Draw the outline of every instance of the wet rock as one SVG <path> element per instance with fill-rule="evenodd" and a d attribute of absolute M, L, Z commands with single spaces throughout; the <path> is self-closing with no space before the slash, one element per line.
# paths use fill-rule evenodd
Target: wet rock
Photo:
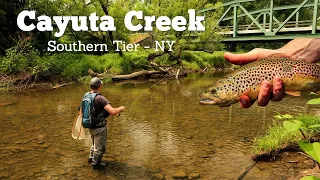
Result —
<path fill-rule="evenodd" d="M 178 161 L 174 161 L 172 162 L 173 166 L 182 166 L 182 163 Z"/>
<path fill-rule="evenodd" d="M 46 135 L 38 135 L 37 138 L 38 140 L 42 140 L 48 136 Z"/>
<path fill-rule="evenodd" d="M 17 141 L 13 143 L 17 144 L 22 144 L 24 142 L 22 141 Z"/>
<path fill-rule="evenodd" d="M 44 144 L 44 141 L 38 141 L 37 144 Z"/>
<path fill-rule="evenodd" d="M 152 179 L 159 180 L 163 180 L 164 179 L 164 175 L 163 175 L 159 173 L 155 174 L 153 174 L 151 178 Z"/>
<path fill-rule="evenodd" d="M 124 178 L 125 179 L 141 179 L 141 177 L 137 175 L 130 175 Z"/>
<path fill-rule="evenodd" d="M 208 155 L 202 155 L 201 158 L 205 158 L 203 159 L 208 158 L 212 158 L 214 156 Z"/>
<path fill-rule="evenodd" d="M 36 173 L 40 173 L 42 171 L 40 169 L 36 169 L 32 172 Z"/>
<path fill-rule="evenodd" d="M 0 174 L 0 179 L 8 179 L 9 178 L 9 174 L 2 174 L 1 176 Z"/>
<path fill-rule="evenodd" d="M 45 144 L 40 146 L 43 148 L 48 148 L 50 146 Z"/>
<path fill-rule="evenodd" d="M 187 178 L 187 174 L 183 171 L 179 171 L 171 176 L 173 177 L 171 178 L 178 179 L 186 179 Z"/>
<path fill-rule="evenodd" d="M 11 152 L 15 154 L 19 152 L 19 150 L 17 149 L 12 149 Z"/>
<path fill-rule="evenodd" d="M 196 179 L 200 178 L 200 174 L 195 172 L 190 174 L 189 173 L 188 179 Z"/>

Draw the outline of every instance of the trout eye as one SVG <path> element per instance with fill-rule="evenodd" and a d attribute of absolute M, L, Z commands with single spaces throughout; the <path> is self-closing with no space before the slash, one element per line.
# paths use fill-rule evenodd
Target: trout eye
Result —
<path fill-rule="evenodd" d="M 210 91 L 211 94 L 215 94 L 217 92 L 216 89 L 214 89 Z"/>

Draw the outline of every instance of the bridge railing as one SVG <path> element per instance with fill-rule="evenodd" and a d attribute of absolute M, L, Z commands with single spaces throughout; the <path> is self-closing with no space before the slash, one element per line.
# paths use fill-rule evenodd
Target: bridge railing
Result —
<path fill-rule="evenodd" d="M 232 29 L 232 31 L 226 32 L 220 32 L 226 34 L 232 34 L 233 37 L 237 37 L 238 34 L 262 33 L 266 36 L 275 36 L 280 32 L 284 32 L 297 31 L 306 32 L 310 31 L 311 34 L 316 34 L 317 28 L 320 29 L 320 27 L 317 27 L 317 21 L 320 20 L 320 17 L 318 17 L 318 12 L 319 0 L 304 0 L 301 4 L 293 5 L 287 5 L 278 7 L 274 7 L 274 3 L 273 0 L 270 0 L 270 7 L 250 12 L 241 4 L 251 2 L 256 0 L 238 0 L 223 4 L 222 7 L 227 8 L 223 14 L 218 21 L 215 28 L 224 29 Z M 313 8 L 313 16 L 312 20 L 305 20 L 303 21 L 299 20 L 299 11 L 303 8 Z M 275 11 L 286 10 L 291 8 L 293 11 L 284 21 L 280 21 L 273 15 Z M 240 17 L 247 17 L 252 20 L 252 23 L 247 25 L 239 25 L 238 22 Z M 232 26 L 219 26 L 220 23 L 224 21 L 229 21 L 233 20 Z M 206 12 L 211 11 L 217 8 L 207 8 L 200 11 L 205 17 Z M 226 17 L 228 13 L 233 11 L 233 16 Z M 245 13 L 239 14 L 239 13 L 238 9 L 240 9 Z M 289 21 L 294 17 L 295 15 L 295 21 Z M 261 21 L 262 17 L 262 23 L 259 23 L 259 19 Z"/>

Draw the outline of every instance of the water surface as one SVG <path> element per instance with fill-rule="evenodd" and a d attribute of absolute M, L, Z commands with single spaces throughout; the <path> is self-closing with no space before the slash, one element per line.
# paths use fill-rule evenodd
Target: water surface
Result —
<path fill-rule="evenodd" d="M 108 131 L 107 152 L 103 158 L 109 164 L 105 171 L 95 171 L 86 163 L 90 145 L 90 140 L 74 140 L 71 136 L 71 128 L 83 94 L 90 89 L 86 86 L 70 86 L 50 91 L 38 92 L 9 93 L 0 95 L 0 102 L 14 102 L 14 104 L 0 107 L 0 137 L 0 157 L 2 164 L 0 168 L 0 179 L 91 179 L 95 178 L 114 179 L 149 179 L 163 176 L 167 179 L 172 179 L 173 174 L 180 171 L 190 174 L 194 172 L 199 173 L 202 179 L 236 179 L 245 168 L 251 164 L 251 141 L 256 135 L 264 133 L 272 122 L 272 117 L 278 113 L 288 113 L 294 115 L 305 113 L 318 113 L 316 108 L 306 107 L 306 102 L 313 96 L 293 97 L 287 97 L 282 101 L 278 103 L 271 102 L 266 109 L 255 105 L 248 109 L 240 109 L 238 104 L 228 108 L 221 108 L 213 106 L 200 106 L 198 94 L 215 79 L 221 75 L 190 75 L 186 78 L 177 80 L 163 80 L 152 88 L 147 89 L 160 80 L 138 81 L 104 84 L 102 92 L 115 108 L 123 104 L 128 109 L 119 117 L 108 117 Z M 282 179 L 270 171 L 254 177 L 247 176 L 246 179 L 266 179 L 271 178 Z"/>

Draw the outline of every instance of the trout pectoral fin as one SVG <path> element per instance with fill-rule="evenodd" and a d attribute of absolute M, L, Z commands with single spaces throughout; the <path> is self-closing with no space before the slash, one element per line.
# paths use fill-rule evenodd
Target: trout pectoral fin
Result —
<path fill-rule="evenodd" d="M 294 92 L 296 91 L 285 91 L 285 93 L 292 96 L 297 96 L 295 97 L 300 96 L 301 96 L 301 92 L 299 91 Z"/>

